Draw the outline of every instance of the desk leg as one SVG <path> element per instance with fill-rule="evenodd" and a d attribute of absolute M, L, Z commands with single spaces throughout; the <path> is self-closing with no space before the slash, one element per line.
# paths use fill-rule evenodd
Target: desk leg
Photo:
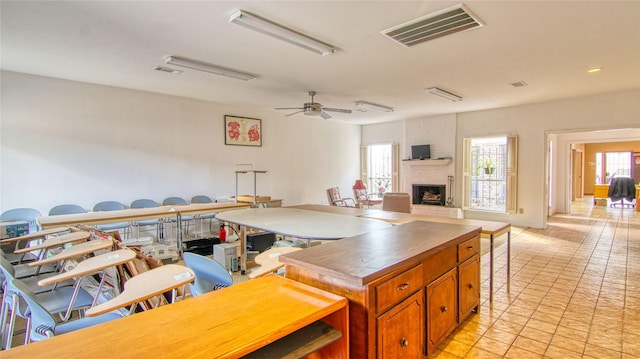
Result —
<path fill-rule="evenodd" d="M 241 225 L 240 230 L 240 241 L 241 239 L 240 248 L 241 254 L 240 267 L 241 273 L 243 276 L 246 272 L 247 266 L 246 260 L 247 261 L 246 245 L 247 241 L 246 234 L 247 234 L 246 227 Z"/>
<path fill-rule="evenodd" d="M 489 301 L 491 307 L 493 303 L 493 286 L 494 258 L 494 236 L 490 234 L 490 259 L 489 280 Z"/>
<path fill-rule="evenodd" d="M 510 292 L 510 256 L 511 258 L 510 249 L 510 231 L 508 231 L 507 234 L 507 291 Z"/>
<path fill-rule="evenodd" d="M 177 243 L 177 249 L 176 247 L 179 256 L 181 257 L 183 252 L 183 248 L 182 227 L 181 215 L 178 211 L 177 214 L 177 226 L 176 224 L 177 231 L 176 235 Z"/>

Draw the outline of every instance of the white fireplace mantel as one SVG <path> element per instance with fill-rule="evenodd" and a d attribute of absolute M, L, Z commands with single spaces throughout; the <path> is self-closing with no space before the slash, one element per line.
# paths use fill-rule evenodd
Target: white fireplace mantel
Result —
<path fill-rule="evenodd" d="M 409 167 L 420 166 L 441 166 L 450 164 L 453 161 L 450 159 L 430 159 L 428 160 L 405 160 L 402 162 L 404 167 L 405 166 Z"/>

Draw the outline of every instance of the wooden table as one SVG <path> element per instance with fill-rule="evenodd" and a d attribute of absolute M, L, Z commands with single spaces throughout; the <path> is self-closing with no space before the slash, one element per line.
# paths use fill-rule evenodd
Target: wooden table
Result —
<path fill-rule="evenodd" d="M 93 225 L 143 220 L 148 219 L 156 219 L 176 217 L 178 228 L 177 234 L 178 250 L 181 254 L 183 247 L 181 224 L 181 216 L 217 212 L 243 208 L 247 208 L 251 205 L 240 203 L 225 203 L 203 203 L 175 206 L 170 205 L 148 208 L 131 208 L 122 210 L 93 212 L 74 214 L 36 217 L 36 219 L 40 224 L 44 228 L 63 225 L 76 225 L 80 224 L 89 225 Z"/>
<path fill-rule="evenodd" d="M 63 234 L 58 236 L 50 237 L 45 240 L 40 244 L 31 247 L 27 247 L 20 249 L 14 251 L 14 253 L 24 253 L 39 250 L 46 250 L 41 257 L 43 257 L 48 249 L 62 246 L 65 244 L 71 243 L 79 241 L 84 241 L 90 238 L 91 234 L 89 232 L 79 231 L 77 232 L 72 232 L 67 234 Z"/>
<path fill-rule="evenodd" d="M 347 299 L 291 280 L 273 275 L 269 275 L 181 301 L 102 324 L 11 349 L 2 353 L 2 359 L 25 358 L 88 358 L 116 356 L 120 358 L 142 358 L 152 356 L 171 358 L 238 358 L 264 347 L 319 320 L 342 332 L 342 338 L 323 348 L 313 358 L 349 358 Z"/>
<path fill-rule="evenodd" d="M 145 300 L 170 291 L 174 292 L 178 288 L 186 285 L 194 280 L 195 273 L 190 269 L 184 266 L 175 264 L 170 264 L 161 266 L 139 274 L 131 278 L 125 282 L 123 291 L 116 297 L 108 301 L 95 306 L 89 309 L 84 313 L 88 316 L 97 316 L 124 307 L 131 306 L 131 314 L 135 310 L 136 304 Z M 175 299 L 175 294 L 171 297 Z"/>
<path fill-rule="evenodd" d="M 99 240 L 94 240 L 75 245 L 64 249 L 59 253 L 51 257 L 42 259 L 36 262 L 31 262 L 27 264 L 30 266 L 39 266 L 50 263 L 62 262 L 68 259 L 79 257 L 102 250 L 111 248 L 114 242 L 110 239 L 106 240 L 101 239 Z"/>
<path fill-rule="evenodd" d="M 332 213 L 337 213 L 336 208 L 339 208 L 340 213 L 381 220 L 397 224 L 402 224 L 418 220 L 432 222 L 457 224 L 464 225 L 481 227 L 481 234 L 489 238 L 490 244 L 490 248 L 489 299 L 491 305 L 493 302 L 493 284 L 494 262 L 494 240 L 501 235 L 506 234 L 507 256 L 507 290 L 510 291 L 510 243 L 511 223 L 468 219 L 464 219 L 411 214 L 405 213 L 385 211 L 375 209 L 367 210 L 319 205 L 301 205 L 290 208 L 295 208 L 325 212 Z"/>
<path fill-rule="evenodd" d="M 252 208 L 225 212 L 215 215 L 217 219 L 241 226 L 240 236 L 241 240 L 241 273 L 244 274 L 246 270 L 246 240 L 247 228 L 252 228 L 268 232 L 301 239 L 334 240 L 353 236 L 370 231 L 392 227 L 389 223 L 379 220 L 339 215 L 331 213 L 325 213 L 294 208 Z"/>

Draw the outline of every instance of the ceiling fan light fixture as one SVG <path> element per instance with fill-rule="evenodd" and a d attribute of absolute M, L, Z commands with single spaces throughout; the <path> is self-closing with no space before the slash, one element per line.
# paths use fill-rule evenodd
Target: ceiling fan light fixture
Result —
<path fill-rule="evenodd" d="M 430 87 L 432 88 L 427 88 L 426 91 L 431 94 L 442 98 L 453 102 L 457 102 L 462 101 L 462 97 L 452 93 L 444 90 L 437 87 Z"/>
<path fill-rule="evenodd" d="M 264 34 L 281 40 L 324 56 L 332 54 L 336 51 L 334 47 L 325 43 L 293 30 L 261 17 L 242 10 L 239 10 L 230 17 L 229 22 L 237 24 Z"/>
<path fill-rule="evenodd" d="M 358 101 L 354 104 L 360 109 L 365 109 L 378 111 L 383 112 L 393 112 L 394 110 L 393 108 L 381 105 L 371 103 L 363 101 Z"/>
<path fill-rule="evenodd" d="M 165 63 L 173 65 L 210 73 L 246 81 L 251 81 L 256 79 L 256 75 L 251 74 L 238 71 L 203 62 L 171 55 L 164 58 Z"/>

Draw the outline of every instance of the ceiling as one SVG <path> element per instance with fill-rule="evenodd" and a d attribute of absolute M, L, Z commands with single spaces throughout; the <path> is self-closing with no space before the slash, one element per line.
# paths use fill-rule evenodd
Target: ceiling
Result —
<path fill-rule="evenodd" d="M 280 107 L 298 107 L 309 101 L 308 90 L 317 91 L 315 100 L 328 107 L 351 109 L 353 114 L 331 113 L 333 121 L 363 124 L 526 104 L 640 88 L 640 1 L 466 1 L 465 5 L 485 23 L 484 27 L 444 37 L 409 48 L 400 45 L 381 35 L 382 31 L 413 19 L 461 3 L 457 1 L 61 1 L 9 1 L 1 0 L 1 69 L 6 70 L 160 93 L 264 110 Z M 335 46 L 338 50 L 333 55 L 322 56 L 229 22 L 229 16 L 239 9 L 249 11 Z M 187 69 L 180 76 L 153 70 L 168 55 L 182 56 L 258 75 L 256 80 L 247 82 Z M 424 89 L 434 85 L 462 96 L 464 101 L 450 102 L 426 93 Z M 395 112 L 357 111 L 354 101 L 366 101 L 395 108 Z M 602 72 L 590 74 L 587 69 L 602 66 Z M 528 86 L 514 88 L 511 83 L 524 81 Z M 292 111 L 280 110 L 273 113 L 284 116 Z"/>

